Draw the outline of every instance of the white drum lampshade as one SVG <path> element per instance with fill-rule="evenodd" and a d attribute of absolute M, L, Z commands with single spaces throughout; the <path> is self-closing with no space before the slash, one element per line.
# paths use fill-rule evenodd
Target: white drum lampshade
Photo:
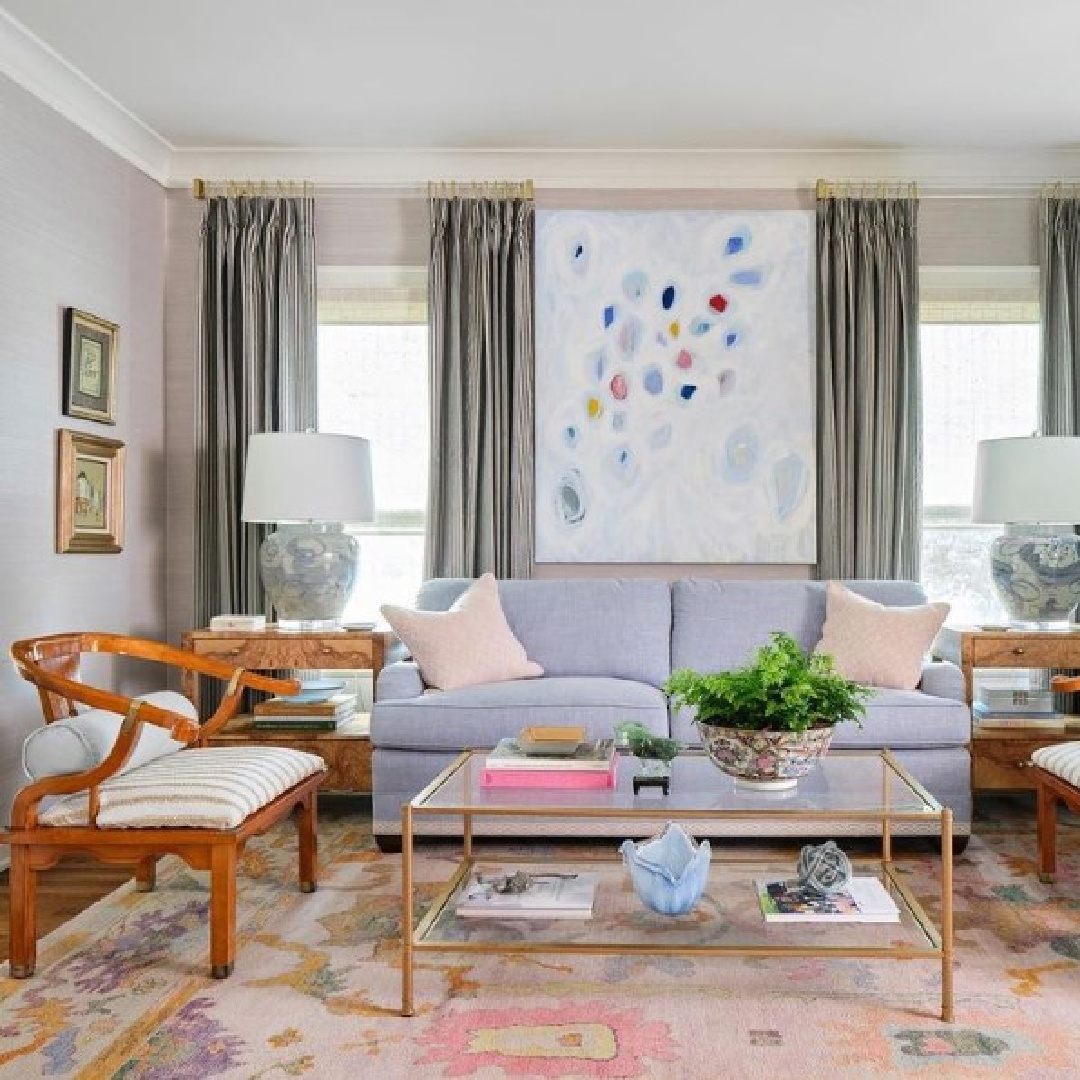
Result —
<path fill-rule="evenodd" d="M 260 549 L 260 575 L 276 611 L 280 630 L 323 630 L 340 628 L 342 615 L 356 581 L 359 565 L 359 545 L 343 525 L 374 520 L 370 442 L 364 438 L 336 434 L 305 432 L 301 433 L 255 433 L 250 438 L 247 452 L 241 517 L 246 522 L 273 522 L 280 526 L 265 539 Z"/>
<path fill-rule="evenodd" d="M 1080 597 L 1080 538 L 1072 527 L 1080 521 L 1080 437 L 1033 437 L 984 440 L 978 443 L 972 518 L 974 522 L 1004 524 L 1006 531 L 992 543 L 991 568 L 993 582 L 1006 611 L 1015 622 L 1030 625 L 1069 623 Z"/>

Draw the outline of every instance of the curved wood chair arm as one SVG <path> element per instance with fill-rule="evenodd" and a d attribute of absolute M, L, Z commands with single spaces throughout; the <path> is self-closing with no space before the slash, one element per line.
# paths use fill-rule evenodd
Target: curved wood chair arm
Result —
<path fill-rule="evenodd" d="M 1051 690 L 1058 692 L 1072 692 L 1080 690 L 1080 676 L 1064 676 L 1058 675 L 1052 677 L 1050 683 Z"/>
<path fill-rule="evenodd" d="M 37 688 L 46 722 L 75 715 L 74 702 L 126 715 L 136 706 L 132 698 L 79 681 L 79 660 L 83 653 L 109 654 L 151 661 L 228 681 L 226 692 L 214 714 L 203 724 L 177 713 L 146 703 L 137 704 L 138 721 L 153 723 L 168 730 L 178 742 L 203 744 L 238 712 L 243 689 L 249 688 L 280 695 L 296 694 L 300 688 L 300 681 L 258 674 L 161 643 L 103 632 L 88 631 L 52 635 L 16 641 L 9 649 L 19 674 Z M 120 768 L 130 752 L 129 747 L 115 767 Z M 119 750 L 123 741 L 119 738 L 113 750 Z"/>

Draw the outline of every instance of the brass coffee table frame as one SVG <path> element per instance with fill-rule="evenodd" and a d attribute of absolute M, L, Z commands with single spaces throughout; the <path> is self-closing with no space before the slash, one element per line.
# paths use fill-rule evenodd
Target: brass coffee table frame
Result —
<path fill-rule="evenodd" d="M 631 807 L 484 805 L 430 806 L 431 797 L 475 756 L 488 753 L 484 750 L 465 751 L 402 809 L 402 1016 L 413 1016 L 414 962 L 418 952 L 637 954 L 936 959 L 941 963 L 941 1021 L 953 1022 L 953 897 L 952 810 L 939 804 L 889 751 L 845 755 L 882 761 L 886 801 L 890 769 L 924 804 L 923 812 L 895 811 L 887 806 L 864 810 L 748 809 L 709 809 L 673 808 L 657 802 Z M 773 817 L 794 820 L 861 820 L 881 823 L 881 860 L 870 860 L 887 880 L 926 939 L 927 945 L 862 946 L 669 944 L 626 943 L 435 941 L 425 937 L 476 864 L 473 855 L 473 819 L 480 817 L 521 817 L 526 815 L 559 818 L 704 820 Z M 905 820 L 926 821 L 937 814 L 941 822 L 941 926 L 936 926 L 896 872 L 892 854 L 892 823 Z M 414 817 L 426 815 L 462 816 L 462 857 L 458 866 L 417 924 L 413 897 Z M 603 862 L 591 856 L 575 862 Z M 524 864 L 528 858 L 507 860 Z M 752 861 L 740 856 L 738 862 Z"/>

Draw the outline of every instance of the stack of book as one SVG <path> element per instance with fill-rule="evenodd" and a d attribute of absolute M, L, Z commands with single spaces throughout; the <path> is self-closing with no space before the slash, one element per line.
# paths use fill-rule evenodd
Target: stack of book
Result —
<path fill-rule="evenodd" d="M 543 919 L 587 919 L 592 916 L 597 877 L 596 873 L 535 873 L 508 875 L 478 873 L 473 875 L 460 894 L 455 906 L 456 914 L 464 918 Z M 511 891 L 506 886 L 511 882 L 518 887 Z"/>
<path fill-rule="evenodd" d="M 347 693 L 338 693 L 321 700 L 304 700 L 302 695 L 298 697 L 273 697 L 254 705 L 252 725 L 256 730 L 333 731 L 356 716 L 356 695 Z"/>
<path fill-rule="evenodd" d="M 972 707 L 973 716 L 980 725 L 986 727 L 1063 727 L 1067 718 L 1054 707 L 1052 691 L 1046 690 L 1005 689 L 985 689 L 980 692 Z"/>
<path fill-rule="evenodd" d="M 761 909 L 766 922 L 899 922 L 899 908 L 878 878 L 856 876 L 840 891 L 823 895 L 789 881 L 760 881 L 756 883 Z"/>
<path fill-rule="evenodd" d="M 481 781 L 486 787 L 608 788 L 615 786 L 617 762 L 614 739 L 583 740 L 575 743 L 572 749 L 561 747 L 551 752 L 540 752 L 529 748 L 530 740 L 502 739 L 486 758 Z"/>

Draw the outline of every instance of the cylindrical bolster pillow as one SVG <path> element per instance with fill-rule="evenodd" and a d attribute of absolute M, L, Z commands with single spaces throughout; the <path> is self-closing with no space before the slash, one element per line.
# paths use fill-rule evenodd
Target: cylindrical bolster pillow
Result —
<path fill-rule="evenodd" d="M 72 718 L 54 722 L 34 731 L 25 739 L 22 750 L 22 762 L 24 771 L 30 780 L 83 772 L 101 763 L 112 749 L 124 718 L 115 713 L 95 709 L 85 711 Z M 120 771 L 125 772 L 182 749 L 185 744 L 171 738 L 167 730 L 154 724 L 145 723 L 129 758 Z M 196 709 L 187 698 L 173 691 L 161 691 L 140 695 L 138 699 L 193 719 L 197 717 Z"/>

